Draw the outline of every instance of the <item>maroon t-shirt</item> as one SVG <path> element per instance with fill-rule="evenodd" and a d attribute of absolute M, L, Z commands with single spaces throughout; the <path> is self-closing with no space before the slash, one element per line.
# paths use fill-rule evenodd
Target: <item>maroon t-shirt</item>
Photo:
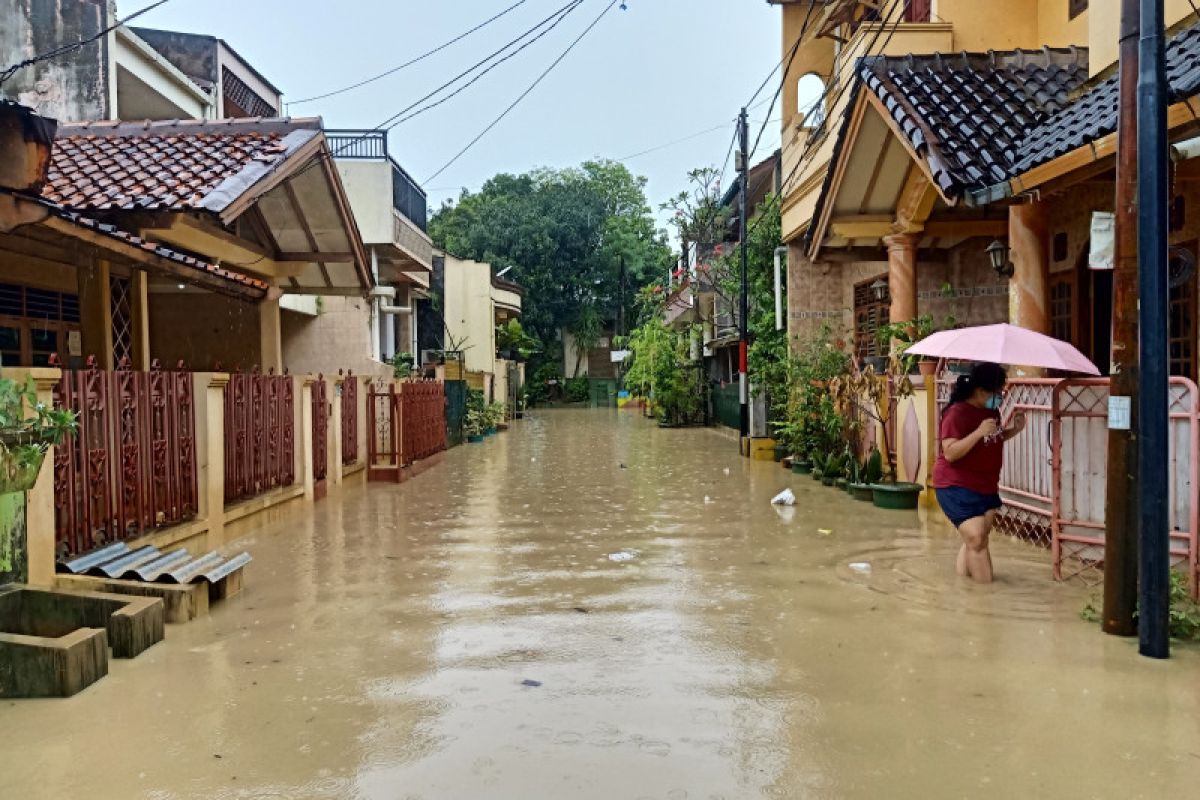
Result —
<path fill-rule="evenodd" d="M 990 441 L 981 439 L 965 456 L 954 462 L 948 462 L 943 452 L 939 452 L 934 471 L 934 487 L 939 488 L 961 487 L 986 495 L 997 494 L 1003 459 L 1003 436 L 997 435 Z M 942 441 L 949 439 L 963 439 L 976 431 L 981 423 L 989 418 L 1000 420 L 999 411 L 977 407 L 967 402 L 958 402 L 949 407 L 943 415 L 940 431 Z"/>

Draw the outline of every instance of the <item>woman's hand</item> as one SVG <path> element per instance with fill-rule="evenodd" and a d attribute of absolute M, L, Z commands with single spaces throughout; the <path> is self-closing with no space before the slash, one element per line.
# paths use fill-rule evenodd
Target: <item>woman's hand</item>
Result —
<path fill-rule="evenodd" d="M 993 418 L 987 418 L 980 424 L 975 433 L 978 438 L 985 439 L 995 435 L 999 429 L 999 424 L 997 420 Z"/>
<path fill-rule="evenodd" d="M 1023 412 L 1017 412 L 1012 418 L 1010 426 L 1004 432 L 1004 437 L 1006 441 L 1014 437 L 1023 431 L 1027 424 L 1027 415 Z"/>

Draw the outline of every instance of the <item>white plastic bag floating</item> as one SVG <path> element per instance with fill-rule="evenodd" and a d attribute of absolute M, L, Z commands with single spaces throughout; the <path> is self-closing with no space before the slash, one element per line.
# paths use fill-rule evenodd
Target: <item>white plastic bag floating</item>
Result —
<path fill-rule="evenodd" d="M 790 488 L 784 490 L 774 497 L 771 501 L 773 505 L 778 505 L 793 506 L 796 502 L 796 498 L 792 490 Z"/>

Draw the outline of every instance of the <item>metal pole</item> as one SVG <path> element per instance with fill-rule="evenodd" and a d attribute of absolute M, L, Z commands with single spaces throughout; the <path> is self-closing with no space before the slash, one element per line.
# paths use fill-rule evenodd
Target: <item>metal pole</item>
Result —
<path fill-rule="evenodd" d="M 1137 410 L 1133 399 L 1138 393 L 1138 287 L 1137 98 L 1139 18 L 1139 0 L 1122 0 L 1119 61 L 1119 105 L 1115 211 L 1116 233 L 1113 282 L 1112 337 L 1110 404 L 1128 403 L 1131 417 L 1130 429 L 1109 429 L 1102 629 L 1110 635 L 1136 636 L 1138 496 L 1137 465 L 1134 434 Z"/>
<path fill-rule="evenodd" d="M 748 214 L 749 134 L 747 109 L 743 107 L 739 115 L 740 161 L 740 198 L 739 227 L 741 282 L 739 330 L 740 412 L 740 433 L 745 440 L 750 434 L 749 404 L 748 357 L 748 315 L 749 311 L 748 282 L 747 220 Z"/>
<path fill-rule="evenodd" d="M 1139 652 L 1144 656 L 1161 659 L 1169 657 L 1169 505 L 1168 426 L 1169 374 L 1167 362 L 1168 334 L 1168 158 L 1163 0 L 1142 0 L 1138 92 L 1138 205 L 1139 209 L 1138 254 L 1141 380 L 1139 390 L 1137 442 L 1139 478 L 1138 495 L 1142 526 L 1140 543 Z"/>

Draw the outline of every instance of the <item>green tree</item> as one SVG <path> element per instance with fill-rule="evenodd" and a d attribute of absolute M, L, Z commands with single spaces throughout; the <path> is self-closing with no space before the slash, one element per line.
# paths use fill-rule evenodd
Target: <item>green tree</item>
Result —
<path fill-rule="evenodd" d="M 512 267 L 510 276 L 526 289 L 522 318 L 526 330 L 543 343 L 557 342 L 559 329 L 565 328 L 583 340 L 598 339 L 604 324 L 616 320 L 623 301 L 625 315 L 633 312 L 637 290 L 665 270 L 671 258 L 664 231 L 657 230 L 645 194 L 645 179 L 634 176 L 623 164 L 602 160 L 586 162 L 576 169 L 538 169 L 521 175 L 501 174 L 490 179 L 477 193 L 464 192 L 456 202 L 448 202 L 431 218 L 430 233 L 435 245 L 458 256 L 489 262 L 497 269 Z M 561 355 L 551 350 L 534 356 L 537 363 Z"/>

